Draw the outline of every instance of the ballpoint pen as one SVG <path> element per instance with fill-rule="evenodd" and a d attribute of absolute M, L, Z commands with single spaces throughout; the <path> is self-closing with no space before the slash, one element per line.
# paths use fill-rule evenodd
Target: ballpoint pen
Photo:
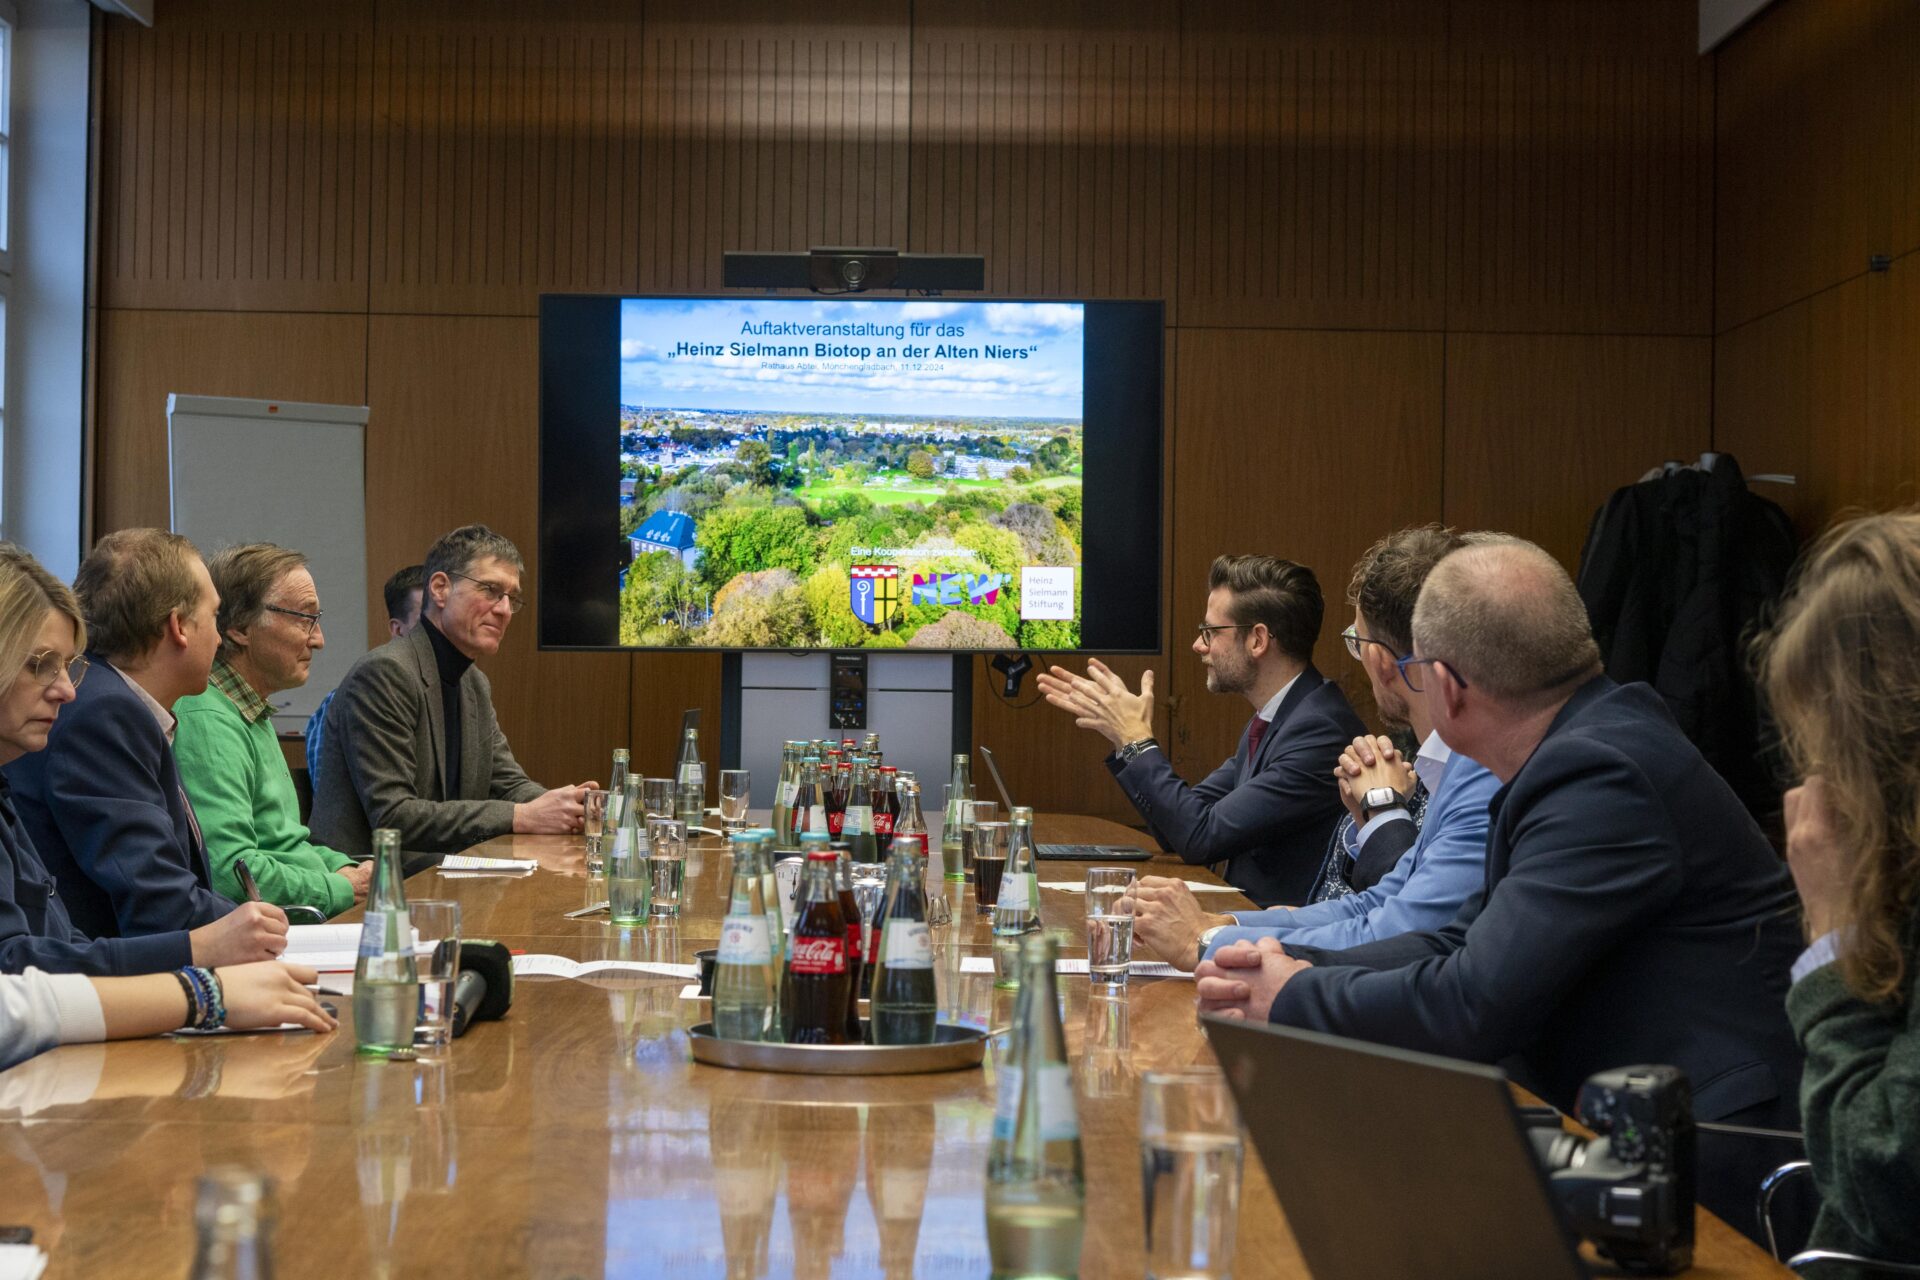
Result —
<path fill-rule="evenodd" d="M 251 872 L 244 859 L 236 859 L 234 865 L 236 875 L 247 897 L 249 902 L 258 902 L 262 900 L 257 884 Z"/>

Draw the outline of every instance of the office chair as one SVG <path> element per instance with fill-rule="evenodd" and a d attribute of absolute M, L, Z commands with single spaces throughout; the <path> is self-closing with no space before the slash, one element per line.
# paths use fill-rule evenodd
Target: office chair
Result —
<path fill-rule="evenodd" d="M 1804 1249 L 1783 1260 L 1796 1274 L 1821 1275 L 1819 1268 L 1828 1263 L 1848 1265 L 1856 1269 L 1855 1273 L 1873 1277 L 1920 1277 L 1920 1264 L 1892 1262 L 1827 1249 Z M 1772 1216 L 1773 1199 L 1782 1187 L 1802 1177 L 1811 1177 L 1811 1161 L 1800 1159 L 1783 1164 L 1764 1179 L 1757 1195 L 1757 1214 L 1766 1236 L 1766 1242 L 1773 1257 L 1778 1261 L 1782 1260 Z"/>

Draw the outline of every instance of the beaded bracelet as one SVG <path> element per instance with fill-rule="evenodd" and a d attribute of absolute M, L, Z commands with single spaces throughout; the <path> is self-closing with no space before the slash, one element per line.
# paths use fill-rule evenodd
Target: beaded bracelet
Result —
<path fill-rule="evenodd" d="M 185 1018 L 180 1025 L 184 1027 L 196 1027 L 204 1016 L 204 1007 L 200 999 L 196 985 L 185 969 L 172 974 L 180 984 L 186 1000 Z"/>
<path fill-rule="evenodd" d="M 211 969 L 200 967 L 189 967 L 179 972 L 193 987 L 197 1014 L 191 1025 L 197 1030 L 212 1030 L 224 1025 L 226 1017 L 223 991 L 218 977 Z"/>

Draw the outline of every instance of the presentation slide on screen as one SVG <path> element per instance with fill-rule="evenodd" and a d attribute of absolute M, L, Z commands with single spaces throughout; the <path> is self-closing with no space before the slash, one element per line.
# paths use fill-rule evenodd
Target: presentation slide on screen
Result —
<path fill-rule="evenodd" d="M 620 644 L 649 646 L 808 648 L 1069 649 L 1080 646 L 1085 307 L 1076 303 L 731 298 L 622 300 L 620 346 Z"/>

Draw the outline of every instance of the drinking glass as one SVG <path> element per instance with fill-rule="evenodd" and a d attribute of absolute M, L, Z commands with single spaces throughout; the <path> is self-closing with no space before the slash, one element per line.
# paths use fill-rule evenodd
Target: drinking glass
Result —
<path fill-rule="evenodd" d="M 593 787 L 582 793 L 584 831 L 586 839 L 586 868 L 590 875 L 600 873 L 604 868 L 603 851 L 603 840 L 610 792 Z"/>
<path fill-rule="evenodd" d="M 1087 873 L 1085 892 L 1087 938 L 1090 980 L 1096 987 L 1100 984 L 1120 985 L 1127 981 L 1132 950 L 1135 870 L 1128 868 L 1090 868 Z"/>
<path fill-rule="evenodd" d="M 684 821 L 668 818 L 649 818 L 647 826 L 648 848 L 648 867 L 651 896 L 651 914 L 655 916 L 676 916 L 680 913 L 687 854 L 687 829 Z"/>
<path fill-rule="evenodd" d="M 452 1037 L 453 987 L 459 973 L 460 939 L 460 905 L 456 901 L 421 899 L 408 903 L 408 919 L 417 936 L 420 1001 L 414 1037 L 415 1052 L 423 1057 L 448 1053 Z"/>
<path fill-rule="evenodd" d="M 1224 1280 L 1231 1275 L 1244 1147 L 1237 1112 L 1222 1073 L 1216 1068 L 1145 1072 L 1141 1084 L 1141 1148 L 1148 1276 L 1156 1280 Z"/>
<path fill-rule="evenodd" d="M 649 818 L 662 817 L 675 817 L 676 785 L 674 779 L 648 777 L 643 780 L 643 817 Z"/>
<path fill-rule="evenodd" d="M 994 801 L 981 801 L 967 800 L 962 802 L 963 825 L 962 830 L 962 864 L 968 879 L 975 879 L 974 829 L 981 822 L 992 822 L 998 819 L 998 803 Z"/>
<path fill-rule="evenodd" d="M 980 915 L 991 915 L 997 900 L 1009 853 L 1010 831 L 1008 824 L 991 820 L 983 823 L 976 823 L 970 834 L 972 843 L 976 908 Z"/>
<path fill-rule="evenodd" d="M 747 816 L 750 800 L 750 771 L 743 769 L 730 769 L 721 771 L 720 781 L 719 805 L 724 828 L 730 832 L 745 830 L 747 823 Z"/>

